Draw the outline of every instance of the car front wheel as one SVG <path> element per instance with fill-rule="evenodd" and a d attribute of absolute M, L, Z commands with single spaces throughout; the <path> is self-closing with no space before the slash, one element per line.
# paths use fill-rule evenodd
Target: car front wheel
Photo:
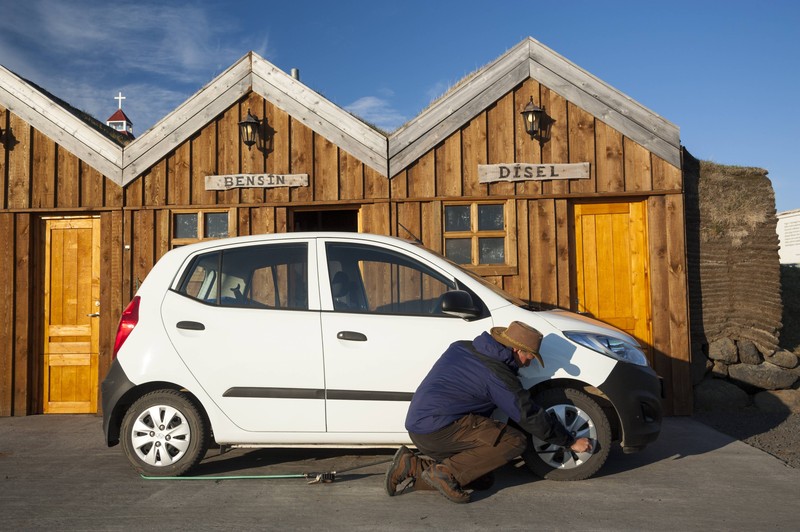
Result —
<path fill-rule="evenodd" d="M 547 390 L 534 397 L 534 401 L 542 408 L 556 417 L 575 438 L 588 438 L 592 445 L 592 450 L 584 453 L 577 453 L 568 448 L 550 444 L 531 436 L 529 440 L 529 446 L 523 454 L 523 459 L 530 470 L 536 475 L 549 480 L 569 481 L 586 479 L 592 476 L 602 467 L 609 453 L 611 441 L 611 430 L 609 422 L 602 408 L 588 395 L 576 389 L 567 388 Z"/>
<path fill-rule="evenodd" d="M 182 394 L 175 390 L 160 390 L 145 395 L 135 402 L 125 415 L 121 428 L 121 442 L 125 453 L 135 469 L 144 476 L 178 476 L 186 474 L 203 458 L 207 450 L 208 438 L 206 423 L 196 406 Z"/>

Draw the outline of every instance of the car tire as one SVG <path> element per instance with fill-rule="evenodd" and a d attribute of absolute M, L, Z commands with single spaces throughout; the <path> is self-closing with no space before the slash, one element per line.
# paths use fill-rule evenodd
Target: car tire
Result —
<path fill-rule="evenodd" d="M 529 444 L 522 456 L 528 468 L 536 475 L 549 480 L 567 481 L 584 480 L 595 474 L 605 462 L 609 454 L 612 434 L 608 419 L 602 408 L 587 393 L 571 388 L 555 388 L 544 391 L 533 398 L 538 405 L 557 417 L 562 424 L 577 438 L 588 437 L 592 444 L 592 450 L 587 453 L 576 453 L 568 448 L 552 445 L 529 435 Z"/>
<path fill-rule="evenodd" d="M 207 423 L 196 406 L 181 392 L 174 390 L 159 390 L 145 395 L 136 401 L 126 413 L 122 422 L 120 438 L 124 452 L 136 471 L 145 476 L 180 476 L 186 474 L 199 463 L 207 451 L 209 438 Z"/>

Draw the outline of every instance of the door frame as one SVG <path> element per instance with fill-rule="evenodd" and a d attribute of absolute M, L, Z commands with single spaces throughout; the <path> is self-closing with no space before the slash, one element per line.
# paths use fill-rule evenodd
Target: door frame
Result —
<path fill-rule="evenodd" d="M 38 374 L 37 411 L 46 414 L 98 413 L 100 350 L 100 321 L 99 316 L 92 318 L 93 322 L 90 331 L 90 368 L 88 401 L 78 402 L 89 404 L 74 409 L 67 406 L 63 408 L 53 407 L 48 402 L 49 375 L 47 359 L 48 349 L 50 306 L 48 302 L 50 288 L 48 281 L 51 266 L 50 259 L 48 223 L 52 221 L 79 221 L 90 220 L 92 224 L 92 263 L 93 277 L 96 276 L 96 285 L 97 291 L 95 301 L 100 303 L 101 269 L 101 215 L 92 213 L 76 215 L 50 216 L 40 216 L 40 233 L 41 243 L 37 248 L 40 254 L 37 258 L 39 272 L 38 281 L 41 285 L 41 290 L 36 291 L 38 299 L 37 306 L 41 304 L 41 309 L 36 315 L 35 330 L 40 339 L 35 363 Z"/>

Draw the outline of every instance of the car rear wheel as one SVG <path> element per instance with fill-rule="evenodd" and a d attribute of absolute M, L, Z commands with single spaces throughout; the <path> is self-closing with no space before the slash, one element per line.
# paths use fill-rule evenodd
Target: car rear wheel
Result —
<path fill-rule="evenodd" d="M 523 459 L 530 470 L 536 475 L 549 480 L 571 481 L 589 478 L 601 468 L 608 456 L 611 442 L 611 430 L 609 422 L 602 408 L 588 395 L 576 389 L 549 389 L 534 397 L 534 402 L 556 417 L 575 438 L 588 437 L 592 444 L 592 451 L 578 454 L 567 447 L 556 446 L 530 436 L 529 445 L 523 455 Z"/>
<path fill-rule="evenodd" d="M 205 420 L 193 403 L 180 392 L 173 390 L 159 390 L 143 396 L 133 404 L 124 417 L 121 428 L 121 442 L 125 453 L 135 469 L 141 474 L 147 476 L 179 476 L 188 473 L 205 455 L 208 445 L 208 431 Z"/>

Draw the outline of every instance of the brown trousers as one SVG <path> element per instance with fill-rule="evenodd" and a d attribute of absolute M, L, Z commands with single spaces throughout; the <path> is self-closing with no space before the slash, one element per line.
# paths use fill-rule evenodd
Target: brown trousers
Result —
<path fill-rule="evenodd" d="M 474 414 L 468 414 L 445 427 L 431 434 L 408 433 L 411 439 L 420 451 L 447 467 L 461 486 L 465 486 L 474 480 L 505 464 L 521 454 L 527 446 L 527 438 L 522 432 L 504 423 Z"/>

